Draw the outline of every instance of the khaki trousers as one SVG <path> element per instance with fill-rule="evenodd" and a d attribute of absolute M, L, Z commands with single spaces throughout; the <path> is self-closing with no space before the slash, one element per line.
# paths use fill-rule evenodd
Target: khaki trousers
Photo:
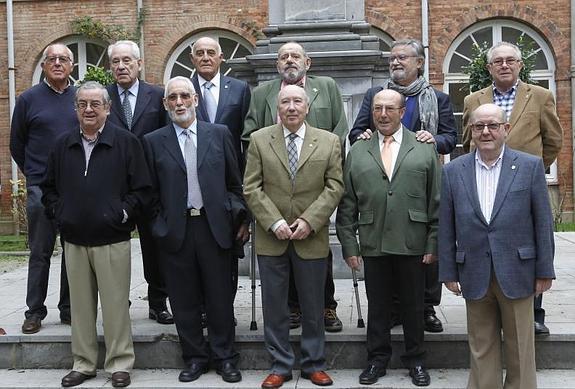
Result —
<path fill-rule="evenodd" d="M 131 256 L 130 240 L 108 245 L 93 247 L 78 246 L 65 241 L 66 263 L 70 287 L 72 330 L 72 350 L 74 362 L 73 370 L 89 375 L 95 374 L 97 365 L 98 349 L 96 322 L 99 295 L 101 300 L 102 314 L 106 353 L 104 367 L 107 372 L 130 371 L 134 363 L 134 353 L 129 312 L 129 295 L 131 271 Z"/>
<path fill-rule="evenodd" d="M 467 312 L 468 340 L 471 353 L 470 357 L 470 374 L 467 389 L 537 389 L 536 376 L 535 353 L 533 322 L 533 295 L 519 299 L 508 299 L 501 290 L 494 274 L 492 274 L 491 281 L 485 297 L 477 301 L 466 300 Z M 506 373 L 505 380 L 503 380 L 502 351 L 502 344 L 501 329 L 504 337 L 503 350 L 505 359 Z"/>

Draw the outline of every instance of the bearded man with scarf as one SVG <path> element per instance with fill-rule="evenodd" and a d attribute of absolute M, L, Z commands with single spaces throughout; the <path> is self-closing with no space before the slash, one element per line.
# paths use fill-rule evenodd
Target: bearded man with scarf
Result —
<path fill-rule="evenodd" d="M 349 134 L 349 139 L 351 144 L 360 139 L 370 139 L 372 132 L 373 124 L 372 111 L 371 107 L 374 96 L 383 89 L 392 89 L 404 95 L 406 99 L 406 110 L 401 122 L 404 126 L 415 133 L 417 141 L 435 144 L 438 154 L 450 154 L 456 146 L 457 132 L 453 110 L 448 95 L 432 87 L 424 77 L 425 51 L 421 42 L 414 39 L 396 40 L 392 45 L 389 59 L 390 79 L 382 85 L 371 88 L 365 94 L 359 113 Z M 424 318 L 425 330 L 429 332 L 443 332 L 442 322 L 437 318 L 434 306 L 439 306 L 441 299 L 441 285 L 438 281 L 438 267 L 437 262 L 425 266 L 425 301 Z M 399 300 L 395 299 L 393 318 L 393 325 L 401 323 Z"/>

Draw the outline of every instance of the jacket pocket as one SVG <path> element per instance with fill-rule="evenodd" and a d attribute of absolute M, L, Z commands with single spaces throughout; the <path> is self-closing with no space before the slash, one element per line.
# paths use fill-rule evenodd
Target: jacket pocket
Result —
<path fill-rule="evenodd" d="M 457 251 L 456 254 L 455 259 L 456 263 L 463 264 L 465 261 L 465 252 L 461 251 Z"/>
<path fill-rule="evenodd" d="M 369 224 L 373 224 L 374 215 L 372 210 L 368 211 L 360 211 L 358 220 L 358 224 L 361 225 Z"/>
<path fill-rule="evenodd" d="M 426 223 L 429 221 L 428 216 L 426 212 L 417 210 L 410 209 L 408 210 L 409 216 L 411 221 L 415 222 Z"/>
<path fill-rule="evenodd" d="M 536 257 L 536 251 L 534 247 L 521 247 L 517 249 L 518 253 L 520 259 L 523 260 L 535 259 Z"/>

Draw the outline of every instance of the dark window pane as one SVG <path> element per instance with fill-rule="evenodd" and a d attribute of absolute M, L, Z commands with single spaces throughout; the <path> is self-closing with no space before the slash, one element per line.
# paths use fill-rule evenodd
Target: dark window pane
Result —
<path fill-rule="evenodd" d="M 493 44 L 492 29 L 492 27 L 487 27 L 477 31 L 472 34 L 477 44 L 482 45 L 484 42 L 488 44 L 486 45 L 490 48 Z"/>
<path fill-rule="evenodd" d="M 449 72 L 452 73 L 463 73 L 463 66 L 465 66 L 469 65 L 469 61 L 461 57 L 455 53 L 454 54 L 450 62 L 449 67 Z"/>

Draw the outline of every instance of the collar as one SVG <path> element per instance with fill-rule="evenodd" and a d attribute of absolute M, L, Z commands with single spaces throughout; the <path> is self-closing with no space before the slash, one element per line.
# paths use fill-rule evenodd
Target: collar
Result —
<path fill-rule="evenodd" d="M 305 137 L 306 130 L 306 126 L 305 121 L 295 133 L 297 136 L 303 140 Z M 282 125 L 283 132 L 284 138 L 287 138 L 291 133 L 286 127 Z"/>
<path fill-rule="evenodd" d="M 105 122 L 104 125 L 103 125 L 97 130 L 95 139 L 92 140 L 87 137 L 84 132 L 82 128 L 80 126 L 80 133 L 83 139 L 87 141 L 89 143 L 93 143 L 97 142 L 100 136 L 101 135 L 105 125 Z"/>
<path fill-rule="evenodd" d="M 300 79 L 297 83 L 293 84 L 301 87 L 305 89 L 306 77 L 306 75 L 304 75 L 302 79 Z M 289 85 L 293 85 L 286 83 L 283 79 L 281 82 L 280 89 L 282 89 L 286 86 Z"/>
<path fill-rule="evenodd" d="M 136 79 L 136 80 L 133 85 L 129 88 L 128 89 L 132 95 L 136 96 L 138 95 L 139 87 L 139 79 Z M 116 84 L 118 92 L 119 95 L 121 96 L 125 89 L 118 84 Z"/>
<path fill-rule="evenodd" d="M 395 132 L 391 135 L 394 141 L 401 145 L 403 137 L 403 133 L 401 125 Z M 383 146 L 384 138 L 385 136 L 378 131 L 377 132 L 378 136 L 378 140 L 380 148 Z"/>
<path fill-rule="evenodd" d="M 496 85 L 495 87 L 495 82 L 492 83 L 493 92 L 494 96 L 495 94 L 502 95 L 508 95 L 514 92 L 517 88 L 518 87 L 519 79 L 518 79 L 512 87 L 508 90 L 503 92 L 497 89 Z"/>
<path fill-rule="evenodd" d="M 188 130 L 190 130 L 193 134 L 197 135 L 197 120 L 195 119 L 191 125 L 187 128 L 186 128 L 181 127 L 175 123 L 173 123 L 174 128 L 178 137 L 184 132 Z"/>
<path fill-rule="evenodd" d="M 70 86 L 71 84 L 69 79 L 67 80 L 67 84 L 65 88 L 62 90 L 61 91 L 53 87 L 46 78 L 44 78 L 44 82 L 50 89 L 59 94 L 63 94 Z"/>
<path fill-rule="evenodd" d="M 475 158 L 476 162 L 488 170 L 489 170 L 497 166 L 501 161 L 503 157 L 503 155 L 505 151 L 505 143 L 502 148 L 501 152 L 497 159 L 493 165 L 489 166 L 484 162 L 480 154 L 478 149 L 476 149 Z"/>
<path fill-rule="evenodd" d="M 217 72 L 215 76 L 210 80 L 209 80 L 214 86 L 214 87 L 219 88 L 220 84 L 221 77 L 220 72 Z M 203 88 L 204 84 L 209 81 L 207 80 L 205 79 L 200 75 L 198 74 L 198 81 L 200 88 Z"/>

